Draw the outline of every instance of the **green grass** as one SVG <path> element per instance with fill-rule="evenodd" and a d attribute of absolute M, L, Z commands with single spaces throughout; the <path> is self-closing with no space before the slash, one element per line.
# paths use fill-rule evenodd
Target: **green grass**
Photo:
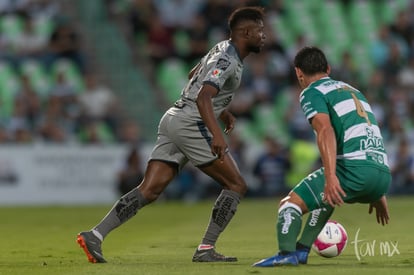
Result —
<path fill-rule="evenodd" d="M 275 220 L 277 200 L 243 200 L 237 214 L 217 243 L 218 252 L 239 257 L 238 263 L 191 263 L 191 257 L 205 230 L 213 201 L 209 201 L 192 204 L 185 204 L 174 202 L 159 202 L 146 207 L 134 218 L 110 234 L 104 242 L 103 249 L 108 264 L 90 264 L 75 241 L 76 234 L 95 225 L 109 209 L 110 205 L 91 207 L 0 207 L 0 274 L 169 274 L 336 274 L 413 274 L 414 266 L 414 250 L 413 219 L 414 197 L 390 198 L 391 221 L 389 225 L 384 227 L 376 224 L 375 217 L 367 215 L 368 205 L 345 205 L 337 209 L 332 218 L 341 222 L 346 228 L 349 238 L 348 246 L 342 255 L 336 258 L 326 259 L 312 253 L 307 266 L 271 268 L 252 268 L 251 263 L 276 253 Z M 387 243 L 396 245 L 398 252 L 394 251 L 393 255 L 381 255 L 381 246 Z M 358 260 L 355 251 L 355 236 L 358 229 L 360 242 L 356 246 L 358 253 L 364 255 Z"/>

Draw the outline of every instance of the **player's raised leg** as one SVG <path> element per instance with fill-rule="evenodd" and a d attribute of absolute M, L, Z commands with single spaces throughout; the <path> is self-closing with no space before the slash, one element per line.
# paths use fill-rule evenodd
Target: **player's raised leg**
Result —
<path fill-rule="evenodd" d="M 149 162 L 145 174 L 144 180 L 138 187 L 133 189 L 118 200 L 104 218 L 93 229 L 79 233 L 77 239 L 78 244 L 82 247 L 89 261 L 93 263 L 105 263 L 106 261 L 103 256 L 101 246 L 104 239 L 110 232 L 134 216 L 135 216 L 138 210 L 157 199 L 164 189 L 177 173 L 177 166 L 176 164 L 153 160 Z"/>

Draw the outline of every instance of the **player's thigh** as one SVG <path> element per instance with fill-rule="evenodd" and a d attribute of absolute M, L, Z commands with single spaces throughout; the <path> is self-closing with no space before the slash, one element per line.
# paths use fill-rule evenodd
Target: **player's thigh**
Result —
<path fill-rule="evenodd" d="M 168 136 L 162 135 L 158 135 L 157 141 L 153 148 L 149 158 L 150 161 L 154 160 L 177 164 L 179 171 L 188 161 L 188 160 L 181 150 L 174 144 Z"/>
<path fill-rule="evenodd" d="M 197 166 L 201 171 L 208 175 L 219 183 L 225 187 L 229 189 L 237 192 L 243 194 L 246 192 L 247 186 L 244 179 L 241 175 L 238 167 L 230 153 L 226 153 L 224 157 L 223 161 L 216 159 L 210 163 L 199 166 Z"/>
<path fill-rule="evenodd" d="M 324 193 L 325 179 L 323 168 L 321 168 L 309 174 L 306 178 L 300 180 L 302 181 L 291 190 L 298 195 L 302 199 L 306 205 L 307 209 L 310 211 L 321 208 L 327 206 L 327 204 L 323 202 L 324 197 Z"/>

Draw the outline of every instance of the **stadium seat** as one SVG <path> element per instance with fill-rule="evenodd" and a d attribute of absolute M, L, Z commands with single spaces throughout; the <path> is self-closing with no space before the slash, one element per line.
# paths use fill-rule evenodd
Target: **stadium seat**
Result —
<path fill-rule="evenodd" d="M 106 143 L 111 143 L 115 141 L 114 133 L 111 130 L 108 125 L 104 122 L 98 122 L 94 125 L 98 140 L 101 142 Z M 81 142 L 86 143 L 90 142 L 88 135 L 88 131 L 85 127 L 79 131 L 77 138 L 81 141 Z"/>
<path fill-rule="evenodd" d="M 260 138 L 267 136 L 271 136 L 286 143 L 288 139 L 283 118 L 277 115 L 277 109 L 271 104 L 262 104 L 256 106 L 253 111 L 253 115 L 255 124 L 255 128 L 258 136 Z"/>
<path fill-rule="evenodd" d="M 43 98 L 47 97 L 50 87 L 50 80 L 49 75 L 47 75 L 44 68 L 42 64 L 37 61 L 33 59 L 29 59 L 24 61 L 20 64 L 20 69 L 21 73 L 27 75 L 29 78 L 33 87 L 38 95 L 42 98 Z"/>
<path fill-rule="evenodd" d="M 0 118 L 1 120 L 9 118 L 13 111 L 14 99 L 15 95 L 18 91 L 19 87 L 19 82 L 16 73 L 10 64 L 6 62 L 0 62 Z"/>
<path fill-rule="evenodd" d="M 254 123 L 249 120 L 241 118 L 237 120 L 237 125 L 234 131 L 237 135 L 241 137 L 242 140 L 247 141 L 250 143 L 259 143 L 259 141 L 258 141 L 260 137 L 258 134 L 257 130 Z"/>
<path fill-rule="evenodd" d="M 55 80 L 57 75 L 59 72 L 63 72 L 65 75 L 67 79 L 67 81 L 73 85 L 75 89 L 78 93 L 83 91 L 84 87 L 83 79 L 82 74 L 73 62 L 69 59 L 64 58 L 60 58 L 53 63 L 51 72 L 52 80 Z"/>
<path fill-rule="evenodd" d="M 157 73 L 156 77 L 158 82 L 165 93 L 166 99 L 171 103 L 175 102 L 179 97 L 188 79 L 188 73 L 186 65 L 183 61 L 175 58 L 170 58 L 161 63 L 157 69 Z"/>
<path fill-rule="evenodd" d="M 184 31 L 176 31 L 174 34 L 174 45 L 177 52 L 180 56 L 184 56 L 188 54 L 189 53 L 189 49 L 190 39 L 188 34 Z"/>
<path fill-rule="evenodd" d="M 378 16 L 382 23 L 390 23 L 395 19 L 398 12 L 405 9 L 409 4 L 410 0 L 396 0 L 394 1 L 378 1 L 378 3 L 376 3 L 377 11 Z"/>
<path fill-rule="evenodd" d="M 305 3 L 309 1 L 285 1 L 286 6 L 287 10 L 286 20 L 288 25 L 295 36 L 301 34 L 305 34 L 308 40 L 312 43 L 317 43 L 319 40 L 319 33 L 315 25 L 315 16 L 310 12 L 310 8 L 308 4 Z"/>
<path fill-rule="evenodd" d="M 293 33 L 290 29 L 290 27 L 287 21 L 285 16 L 279 15 L 277 16 L 273 16 L 270 20 L 270 26 L 273 31 L 276 35 L 276 37 L 280 40 L 284 47 L 288 48 L 294 44 L 294 37 Z"/>
<path fill-rule="evenodd" d="M 335 64 L 339 61 L 343 51 L 348 48 L 349 44 L 351 40 L 346 21 L 345 20 L 343 7 L 340 2 L 334 1 L 330 1 L 320 6 L 318 18 L 319 29 L 323 29 L 321 37 L 325 48 L 330 54 L 330 58 L 331 62 Z"/>
<path fill-rule="evenodd" d="M 354 38 L 362 43 L 365 43 L 374 39 L 377 32 L 377 29 L 379 25 L 379 21 L 377 19 L 374 14 L 375 9 L 373 4 L 369 1 L 354 1 L 350 4 L 349 15 L 349 22 L 352 29 L 352 33 Z"/>
<path fill-rule="evenodd" d="M 0 26 L 1 32 L 4 36 L 7 39 L 12 41 L 14 40 L 22 33 L 23 29 L 23 23 L 22 18 L 15 14 L 6 14 L 8 15 L 4 15 L 0 16 Z"/>
<path fill-rule="evenodd" d="M 45 39 L 48 39 L 52 32 L 54 28 L 54 22 L 50 17 L 46 16 L 38 16 L 40 17 L 36 17 L 34 23 L 36 33 L 38 34 Z"/>

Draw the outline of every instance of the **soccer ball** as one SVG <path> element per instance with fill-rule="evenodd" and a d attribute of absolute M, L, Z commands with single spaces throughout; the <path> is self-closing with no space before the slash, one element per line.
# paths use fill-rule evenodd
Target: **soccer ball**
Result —
<path fill-rule="evenodd" d="M 339 256 L 345 248 L 347 243 L 348 237 L 346 231 L 342 225 L 336 221 L 329 220 L 324 227 L 313 244 L 312 249 L 319 255 L 328 258 Z"/>

